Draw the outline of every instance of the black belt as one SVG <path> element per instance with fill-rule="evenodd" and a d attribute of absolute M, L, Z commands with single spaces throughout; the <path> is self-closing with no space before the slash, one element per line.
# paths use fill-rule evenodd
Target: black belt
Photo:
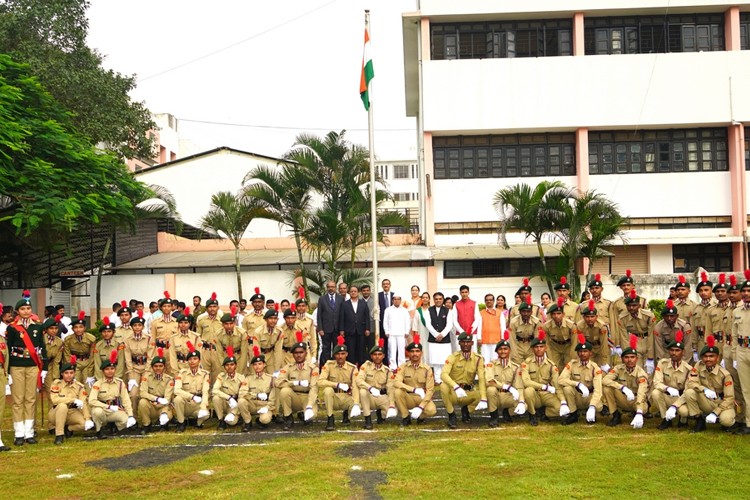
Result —
<path fill-rule="evenodd" d="M 387 393 L 387 388 L 381 388 L 380 390 L 380 394 L 382 395 L 386 395 Z"/>
<path fill-rule="evenodd" d="M 176 356 L 177 360 L 181 362 L 183 362 L 187 360 L 187 356 L 186 355 L 181 353 L 177 353 Z"/>
<path fill-rule="evenodd" d="M 750 345 L 750 337 L 746 337 L 738 336 L 737 339 L 738 346 L 743 347 L 749 347 Z"/>
<path fill-rule="evenodd" d="M 351 389 L 350 389 L 346 391 L 342 390 L 343 389 L 334 388 L 334 392 L 336 393 L 340 393 L 351 394 Z"/>
<path fill-rule="evenodd" d="M 141 365 L 145 365 L 147 362 L 147 356 L 145 355 L 139 355 L 137 356 L 131 356 L 131 358 L 132 362 Z"/>
<path fill-rule="evenodd" d="M 89 353 L 81 354 L 74 352 L 71 351 L 71 354 L 76 356 L 77 360 L 85 360 L 89 359 L 90 356 Z"/>
<path fill-rule="evenodd" d="M 273 351 L 273 348 L 269 348 L 265 349 L 266 348 L 261 348 L 261 352 L 265 354 L 266 354 Z"/>
<path fill-rule="evenodd" d="M 520 342 L 525 342 L 527 343 L 534 339 L 534 337 L 523 338 L 518 336 L 516 336 L 516 340 Z"/>
<path fill-rule="evenodd" d="M 554 342 L 560 345 L 568 345 L 572 342 L 571 341 L 570 339 L 563 341 L 559 341 L 555 339 L 550 339 Z"/>
<path fill-rule="evenodd" d="M 170 342 L 167 340 L 156 340 L 155 342 L 155 346 L 167 349 L 170 347 Z"/>
<path fill-rule="evenodd" d="M 290 347 L 288 347 L 282 346 L 282 350 L 285 352 L 291 352 L 292 348 Z"/>
<path fill-rule="evenodd" d="M 459 387 L 463 389 L 465 390 L 463 391 L 469 391 L 473 390 L 473 385 L 467 384 L 459 384 Z"/>
<path fill-rule="evenodd" d="M 724 332 L 720 331 L 719 332 L 715 332 L 713 333 L 714 337 L 717 341 L 723 341 L 724 337 Z"/>
<path fill-rule="evenodd" d="M 203 343 L 202 345 L 202 349 L 211 351 L 215 351 L 216 349 L 215 345 L 210 343 Z"/>
<path fill-rule="evenodd" d="M 642 339 L 648 337 L 648 332 L 643 333 L 639 333 L 633 332 L 629 334 L 631 334 L 636 336 L 637 337 Z"/>

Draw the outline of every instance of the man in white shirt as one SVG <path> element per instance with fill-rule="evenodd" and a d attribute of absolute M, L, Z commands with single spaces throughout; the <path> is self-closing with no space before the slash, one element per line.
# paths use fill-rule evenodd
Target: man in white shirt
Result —
<path fill-rule="evenodd" d="M 405 307 L 401 307 L 401 296 L 395 293 L 392 298 L 392 305 L 385 310 L 383 323 L 383 327 L 389 346 L 389 366 L 394 369 L 406 361 L 404 357 L 405 349 L 405 340 L 410 331 L 411 319 L 409 312 Z"/>

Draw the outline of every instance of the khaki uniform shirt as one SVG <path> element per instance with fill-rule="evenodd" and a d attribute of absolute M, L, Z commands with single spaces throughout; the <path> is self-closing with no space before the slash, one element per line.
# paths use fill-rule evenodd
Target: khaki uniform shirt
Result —
<path fill-rule="evenodd" d="M 47 380 L 53 380 L 61 378 L 60 368 L 64 351 L 63 341 L 58 336 L 51 337 L 45 334 L 44 336 L 44 340 L 46 347 L 46 357 L 43 361 L 44 370 L 47 370 Z"/>
<path fill-rule="evenodd" d="M 175 385 L 174 392 L 175 396 L 179 396 L 189 401 L 194 396 L 198 396 L 202 398 L 200 405 L 200 409 L 208 411 L 210 386 L 209 381 L 209 372 L 199 367 L 194 374 L 190 368 L 181 370 L 175 378 Z"/>
<path fill-rule="evenodd" d="M 140 380 L 140 398 L 145 399 L 155 404 L 157 398 L 165 398 L 171 403 L 174 395 L 175 379 L 165 372 L 160 377 L 149 370 Z"/>
<path fill-rule="evenodd" d="M 218 317 L 211 318 L 207 315 L 197 320 L 196 329 L 196 333 L 198 333 L 201 338 L 203 343 L 211 345 L 215 344 L 215 337 L 224 331 L 222 323 Z"/>
<path fill-rule="evenodd" d="M 717 415 L 721 414 L 724 411 L 734 409 L 735 396 L 732 375 L 718 364 L 714 367 L 712 371 L 708 371 L 707 367 L 700 360 L 691 370 L 688 379 L 687 388 L 701 392 L 706 388 L 713 390 L 721 400 L 719 406 L 712 411 Z"/>
<path fill-rule="evenodd" d="M 687 384 L 689 374 L 692 368 L 686 361 L 682 360 L 676 368 L 673 365 L 671 359 L 667 358 L 659 361 L 656 366 L 653 377 L 653 389 L 659 391 L 666 392 L 667 387 L 671 387 L 680 391 L 680 398 L 673 404 L 678 407 L 685 403 L 684 394 Z"/>
<path fill-rule="evenodd" d="M 169 360 L 168 364 L 171 374 L 176 375 L 182 369 L 187 369 L 187 355 L 189 351 L 187 346 L 187 342 L 191 342 L 196 350 L 201 351 L 203 344 L 201 337 L 195 332 L 189 330 L 184 334 L 178 330 L 178 332 L 170 338 L 170 348 L 168 351 L 168 356 Z"/>
<path fill-rule="evenodd" d="M 276 382 L 278 388 L 290 387 L 295 393 L 308 393 L 308 401 L 306 406 L 313 407 L 316 403 L 318 392 L 318 388 L 319 372 L 317 367 L 307 361 L 301 365 L 294 363 L 288 364 L 280 369 L 279 375 Z M 294 385 L 294 381 L 308 380 L 308 387 Z"/>
<path fill-rule="evenodd" d="M 723 304 L 716 302 L 708 309 L 708 314 L 711 324 L 711 329 L 717 341 L 726 345 L 730 342 L 732 326 L 731 301 L 727 300 Z"/>
<path fill-rule="evenodd" d="M 236 325 L 231 334 L 224 331 L 214 338 L 219 361 L 221 364 L 227 355 L 227 348 L 232 345 L 237 362 L 237 369 L 239 373 L 244 373 L 247 369 L 247 361 L 248 345 L 246 332 Z"/>
<path fill-rule="evenodd" d="M 446 359 L 445 364 L 441 373 L 441 381 L 448 384 L 452 388 L 458 385 L 469 385 L 480 391 L 480 399 L 486 401 L 487 397 L 486 392 L 486 371 L 485 373 L 483 358 L 475 352 L 471 352 L 467 360 L 461 351 L 452 354 Z M 478 383 L 474 381 L 478 377 Z"/>
<path fill-rule="evenodd" d="M 166 317 L 169 320 L 165 320 L 165 316 L 162 316 L 151 322 L 150 330 L 150 334 L 155 343 L 164 344 L 158 346 L 166 348 L 167 347 L 171 336 L 177 333 L 179 328 L 176 320 L 170 316 Z"/>
<path fill-rule="evenodd" d="M 608 329 L 605 323 L 597 317 L 596 323 L 589 327 L 583 318 L 575 324 L 575 329 L 576 336 L 579 332 L 583 334 L 587 341 L 591 343 L 595 350 L 599 350 L 601 348 L 608 348 Z M 577 337 L 573 337 L 573 341 L 577 344 Z"/>
<path fill-rule="evenodd" d="M 93 352 L 94 376 L 97 380 L 104 377 L 101 367 L 101 363 L 105 360 L 109 359 L 112 351 L 116 350 L 118 354 L 117 359 L 115 375 L 118 378 L 125 378 L 126 374 L 125 354 L 124 353 L 125 345 L 116 343 L 113 337 L 108 345 L 104 338 L 96 343 Z"/>
<path fill-rule="evenodd" d="M 591 406 L 598 406 L 603 396 L 602 385 L 603 374 L 601 369 L 595 362 L 589 361 L 585 367 L 579 359 L 573 359 L 565 365 L 563 371 L 559 374 L 558 382 L 561 388 L 567 386 L 575 389 L 580 382 L 589 389 L 591 398 L 589 404 Z"/>
<path fill-rule="evenodd" d="M 625 297 L 623 296 L 611 302 L 609 316 L 610 324 L 609 322 L 610 330 L 616 330 L 616 324 L 621 315 L 628 312 L 627 307 L 624 301 Z M 647 302 L 645 298 L 641 297 L 640 300 L 640 310 L 647 310 Z M 616 345 L 627 346 L 627 338 L 624 344 L 620 344 L 620 338 L 612 338 Z"/>
<path fill-rule="evenodd" d="M 245 331 L 249 332 L 253 332 L 260 327 L 266 325 L 266 322 L 264 318 L 265 311 L 263 310 L 257 312 L 254 310 L 248 313 L 247 313 L 242 323 L 242 327 Z"/>
<path fill-rule="evenodd" d="M 595 308 L 597 312 L 597 317 L 604 325 L 608 326 L 611 324 L 610 315 L 611 306 L 612 302 L 610 300 L 600 297 L 600 299 L 595 301 Z M 577 323 L 583 319 L 583 310 L 588 308 L 588 301 L 584 301 L 578 305 L 576 312 L 576 317 L 575 322 Z"/>
<path fill-rule="evenodd" d="M 238 370 L 232 378 L 224 371 L 218 375 L 213 386 L 213 395 L 228 401 L 231 397 L 238 401 L 248 393 L 248 386 L 245 376 L 240 374 Z"/>
<path fill-rule="evenodd" d="M 636 365 L 632 372 L 628 372 L 625 364 L 619 364 L 611 369 L 609 373 L 604 376 L 603 383 L 603 387 L 611 387 L 616 390 L 621 391 L 623 387 L 628 387 L 635 395 L 635 400 L 636 408 L 644 414 L 647 410 L 648 404 L 647 400 L 648 384 L 648 376 L 644 369 Z"/>
<path fill-rule="evenodd" d="M 638 353 L 647 358 L 653 358 L 653 341 L 647 338 L 653 334 L 653 329 L 656 323 L 655 316 L 650 311 L 643 309 L 639 309 L 637 316 L 635 318 L 627 311 L 619 316 L 617 321 L 618 335 L 618 340 L 615 345 L 625 346 L 629 345 L 630 334 L 634 334 L 640 339 L 646 339 L 646 352 Z"/>
<path fill-rule="evenodd" d="M 89 397 L 86 386 L 74 379 L 71 383 L 67 383 L 63 380 L 59 378 L 53 381 L 50 388 L 50 397 L 51 405 L 55 407 L 61 404 L 70 406 L 75 400 L 79 400 L 83 402 L 83 406 L 81 409 L 84 419 L 91 420 L 89 405 Z"/>
<path fill-rule="evenodd" d="M 64 358 L 69 360 L 71 355 L 76 355 L 78 359 L 77 365 L 84 365 L 82 372 L 86 377 L 90 377 L 94 376 L 93 356 L 93 351 L 96 341 L 96 337 L 85 331 L 80 339 L 74 334 L 69 335 L 63 342 L 64 348 Z"/>
<path fill-rule="evenodd" d="M 124 325 L 116 328 L 114 334 L 113 339 L 116 343 L 120 344 L 124 343 L 125 339 L 133 335 L 133 329 L 128 325 L 126 326 Z"/>
<path fill-rule="evenodd" d="M 369 391 L 370 387 L 380 390 L 382 395 L 388 394 L 389 405 L 394 405 L 395 401 L 393 387 L 393 383 L 395 379 L 386 365 L 382 364 L 378 369 L 373 361 L 367 361 L 360 366 L 356 381 L 356 386 L 360 389 L 364 389 Z"/>
<path fill-rule="evenodd" d="M 246 399 L 253 400 L 258 400 L 258 394 L 264 393 L 268 396 L 266 402 L 272 411 L 276 408 L 276 393 L 274 381 L 274 377 L 263 371 L 259 377 L 253 370 L 252 373 L 246 376 L 247 390 L 245 394 Z"/>
<path fill-rule="evenodd" d="M 154 341 L 150 335 L 141 334 L 138 339 L 134 335 L 126 339 L 124 353 L 126 369 L 126 373 L 129 380 L 140 380 L 142 374 L 146 371 L 150 370 L 150 362 L 155 352 L 156 346 Z"/>
<path fill-rule="evenodd" d="M 555 321 L 551 319 L 546 322 L 542 325 L 542 329 L 547 333 L 549 339 L 558 343 L 567 345 L 572 344 L 572 342 L 576 340 L 574 336 L 575 323 L 566 317 L 563 317 L 561 324 L 559 326 Z"/>
<path fill-rule="evenodd" d="M 317 359 L 318 344 L 317 333 L 312 319 L 307 313 L 303 319 L 299 314 L 297 320 L 295 323 L 295 329 L 302 331 L 305 336 L 305 342 L 307 342 L 309 347 L 309 355 Z"/>
<path fill-rule="evenodd" d="M 541 392 L 544 385 L 551 385 L 557 389 L 556 394 L 561 402 L 565 397 L 559 389 L 559 371 L 556 365 L 545 355 L 543 360 L 540 364 L 537 360 L 535 355 L 531 355 L 525 362 L 521 364 L 522 378 L 525 387 L 530 387 Z"/>
<path fill-rule="evenodd" d="M 360 399 L 359 392 L 355 385 L 358 372 L 356 365 L 347 361 L 343 365 L 339 366 L 335 360 L 330 360 L 322 367 L 318 384 L 321 388 L 330 387 L 336 391 L 340 391 L 337 386 L 341 383 L 349 385 L 349 390 L 345 392 L 351 396 L 355 404 L 359 404 Z"/>
<path fill-rule="evenodd" d="M 670 327 L 666 321 L 662 320 L 654 325 L 653 334 L 653 348 L 652 352 L 655 359 L 669 359 L 668 348 L 668 344 L 674 340 L 677 331 L 683 331 L 683 343 L 685 347 L 683 354 L 683 359 L 689 362 L 692 358 L 692 344 L 691 340 L 694 336 L 691 326 L 684 320 L 677 318 L 675 322 L 674 326 Z"/>
<path fill-rule="evenodd" d="M 501 359 L 497 358 L 493 362 L 486 365 L 485 370 L 485 374 L 487 385 L 497 387 L 498 391 L 507 392 L 506 386 L 511 386 L 518 390 L 519 394 L 519 402 L 525 402 L 523 391 L 524 387 L 521 365 L 513 362 L 508 358 L 506 365 L 504 367 Z"/>
<path fill-rule="evenodd" d="M 694 314 L 694 310 L 697 304 L 693 300 L 689 299 L 684 300 L 678 299 L 674 301 L 674 304 L 677 309 L 678 313 L 678 317 L 692 324 L 692 318 Z"/>
<path fill-rule="evenodd" d="M 541 310 L 539 306 L 533 303 L 532 308 L 532 312 L 531 317 L 539 319 L 541 318 Z M 520 316 L 520 312 L 518 308 L 518 305 L 514 305 L 510 310 L 509 315 L 509 319 L 512 319 L 518 316 Z"/>
<path fill-rule="evenodd" d="M 413 393 L 416 388 L 421 388 L 425 391 L 425 395 L 422 399 L 418 406 L 423 408 L 432 400 L 435 382 L 432 368 L 422 362 L 416 366 L 409 360 L 400 366 L 396 371 L 393 384 L 394 388 L 403 390 L 409 393 Z"/>
<path fill-rule="evenodd" d="M 121 379 L 115 377 L 109 381 L 105 378 L 99 379 L 95 382 L 89 395 L 89 404 L 90 408 L 101 408 L 105 409 L 110 406 L 118 406 L 127 413 L 129 417 L 133 417 L 133 411 L 127 388 L 127 384 Z"/>

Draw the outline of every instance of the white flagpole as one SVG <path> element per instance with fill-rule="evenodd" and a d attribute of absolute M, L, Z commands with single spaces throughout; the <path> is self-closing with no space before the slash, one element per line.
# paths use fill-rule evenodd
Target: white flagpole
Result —
<path fill-rule="evenodd" d="M 369 150 L 370 176 L 371 213 L 372 265 L 372 280 L 371 290 L 376 293 L 374 303 L 374 309 L 373 313 L 374 323 L 374 330 L 370 333 L 377 339 L 380 333 L 380 322 L 379 318 L 380 314 L 378 287 L 378 265 L 377 248 L 376 185 L 376 176 L 374 146 L 374 135 L 373 118 L 372 79 L 368 87 L 368 96 L 370 103 L 368 110 L 368 128 Z M 370 20 L 370 15 L 369 10 L 365 10 L 365 27 L 369 34 Z"/>

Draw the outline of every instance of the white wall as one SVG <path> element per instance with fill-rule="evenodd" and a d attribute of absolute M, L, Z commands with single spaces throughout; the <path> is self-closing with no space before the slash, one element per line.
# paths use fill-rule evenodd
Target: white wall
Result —
<path fill-rule="evenodd" d="M 143 301 L 147 308 L 149 301 L 162 298 L 165 287 L 165 278 L 163 274 L 145 275 L 102 275 L 101 304 L 103 312 L 109 310 L 114 302 L 128 301 L 133 298 Z M 91 280 L 89 304 L 82 303 L 83 308 L 95 308 L 96 277 Z M 184 300 L 181 296 L 176 298 Z"/>
<path fill-rule="evenodd" d="M 669 274 L 673 273 L 673 262 L 672 245 L 667 244 L 663 245 L 649 245 L 648 250 L 649 266 L 648 268 L 651 274 Z"/>

